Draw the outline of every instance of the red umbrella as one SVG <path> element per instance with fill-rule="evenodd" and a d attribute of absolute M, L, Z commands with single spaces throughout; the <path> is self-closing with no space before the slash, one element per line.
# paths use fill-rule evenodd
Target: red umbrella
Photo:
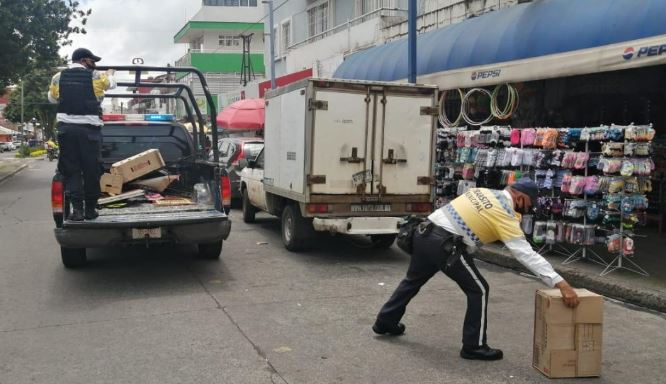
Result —
<path fill-rule="evenodd" d="M 218 128 L 244 130 L 258 130 L 264 128 L 265 114 L 265 99 L 257 98 L 259 99 L 246 99 L 237 101 L 224 108 L 224 110 L 218 115 L 216 120 Z"/>

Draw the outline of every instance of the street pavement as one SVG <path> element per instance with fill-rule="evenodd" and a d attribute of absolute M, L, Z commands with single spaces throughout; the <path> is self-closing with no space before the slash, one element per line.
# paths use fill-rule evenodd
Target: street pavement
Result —
<path fill-rule="evenodd" d="M 0 383 L 397 383 L 542 383 L 551 382 L 531 367 L 534 291 L 542 286 L 538 281 L 479 261 L 479 267 L 490 283 L 489 343 L 505 351 L 505 359 L 497 362 L 466 361 L 458 357 L 465 300 L 458 288 L 442 275 L 435 277 L 410 304 L 405 319 L 407 334 L 396 338 L 375 336 L 370 329 L 375 314 L 403 276 L 409 258 L 398 250 L 376 251 L 344 238 L 322 236 L 315 249 L 302 253 L 288 253 L 280 243 L 278 219 L 262 215 L 254 225 L 243 224 L 239 211 L 232 211 L 233 227 L 220 261 L 196 260 L 193 247 L 91 250 L 89 266 L 80 270 L 63 269 L 50 215 L 49 184 L 56 164 L 38 160 L 0 185 Z M 596 379 L 557 380 L 557 383 L 663 383 L 666 339 L 666 316 L 642 311 L 608 300 L 605 309 L 603 377 Z"/>

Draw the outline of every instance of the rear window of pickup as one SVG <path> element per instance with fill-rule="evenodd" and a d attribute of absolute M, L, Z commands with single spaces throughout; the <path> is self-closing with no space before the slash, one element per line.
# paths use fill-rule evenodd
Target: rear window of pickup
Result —
<path fill-rule="evenodd" d="M 135 125 L 121 124 L 117 125 L 106 123 L 102 130 L 103 139 L 101 155 L 104 163 L 112 163 L 151 149 L 159 149 L 162 156 L 167 163 L 176 162 L 185 157 L 192 155 L 193 145 L 191 136 L 182 126 L 166 124 L 152 125 Z"/>

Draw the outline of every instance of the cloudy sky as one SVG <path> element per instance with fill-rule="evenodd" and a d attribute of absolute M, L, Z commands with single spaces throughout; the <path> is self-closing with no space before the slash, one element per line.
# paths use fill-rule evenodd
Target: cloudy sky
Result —
<path fill-rule="evenodd" d="M 70 57 L 73 49 L 84 46 L 103 59 L 99 64 L 131 65 L 131 59 L 138 57 L 143 58 L 146 65 L 162 65 L 171 64 L 185 53 L 187 45 L 173 44 L 173 37 L 198 10 L 201 5 L 201 0 L 80 0 L 82 9 L 93 9 L 86 26 L 87 34 L 73 36 L 73 45 L 61 49 L 61 55 Z"/>

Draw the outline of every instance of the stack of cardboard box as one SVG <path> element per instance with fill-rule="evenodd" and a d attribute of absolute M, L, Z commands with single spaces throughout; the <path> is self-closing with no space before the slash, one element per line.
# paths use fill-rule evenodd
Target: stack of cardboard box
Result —
<path fill-rule="evenodd" d="M 111 166 L 110 173 L 106 173 L 102 175 L 100 182 L 101 191 L 112 196 L 118 195 L 122 193 L 124 185 L 150 173 L 165 167 L 165 163 L 158 149 L 151 149 L 115 163 Z"/>
<path fill-rule="evenodd" d="M 545 375 L 551 378 L 584 377 L 601 376 L 602 345 L 603 297 L 585 289 L 575 289 L 581 303 L 574 309 L 566 307 L 558 288 L 547 290 L 538 290 L 536 294 L 533 361 L 533 366 Z"/>

